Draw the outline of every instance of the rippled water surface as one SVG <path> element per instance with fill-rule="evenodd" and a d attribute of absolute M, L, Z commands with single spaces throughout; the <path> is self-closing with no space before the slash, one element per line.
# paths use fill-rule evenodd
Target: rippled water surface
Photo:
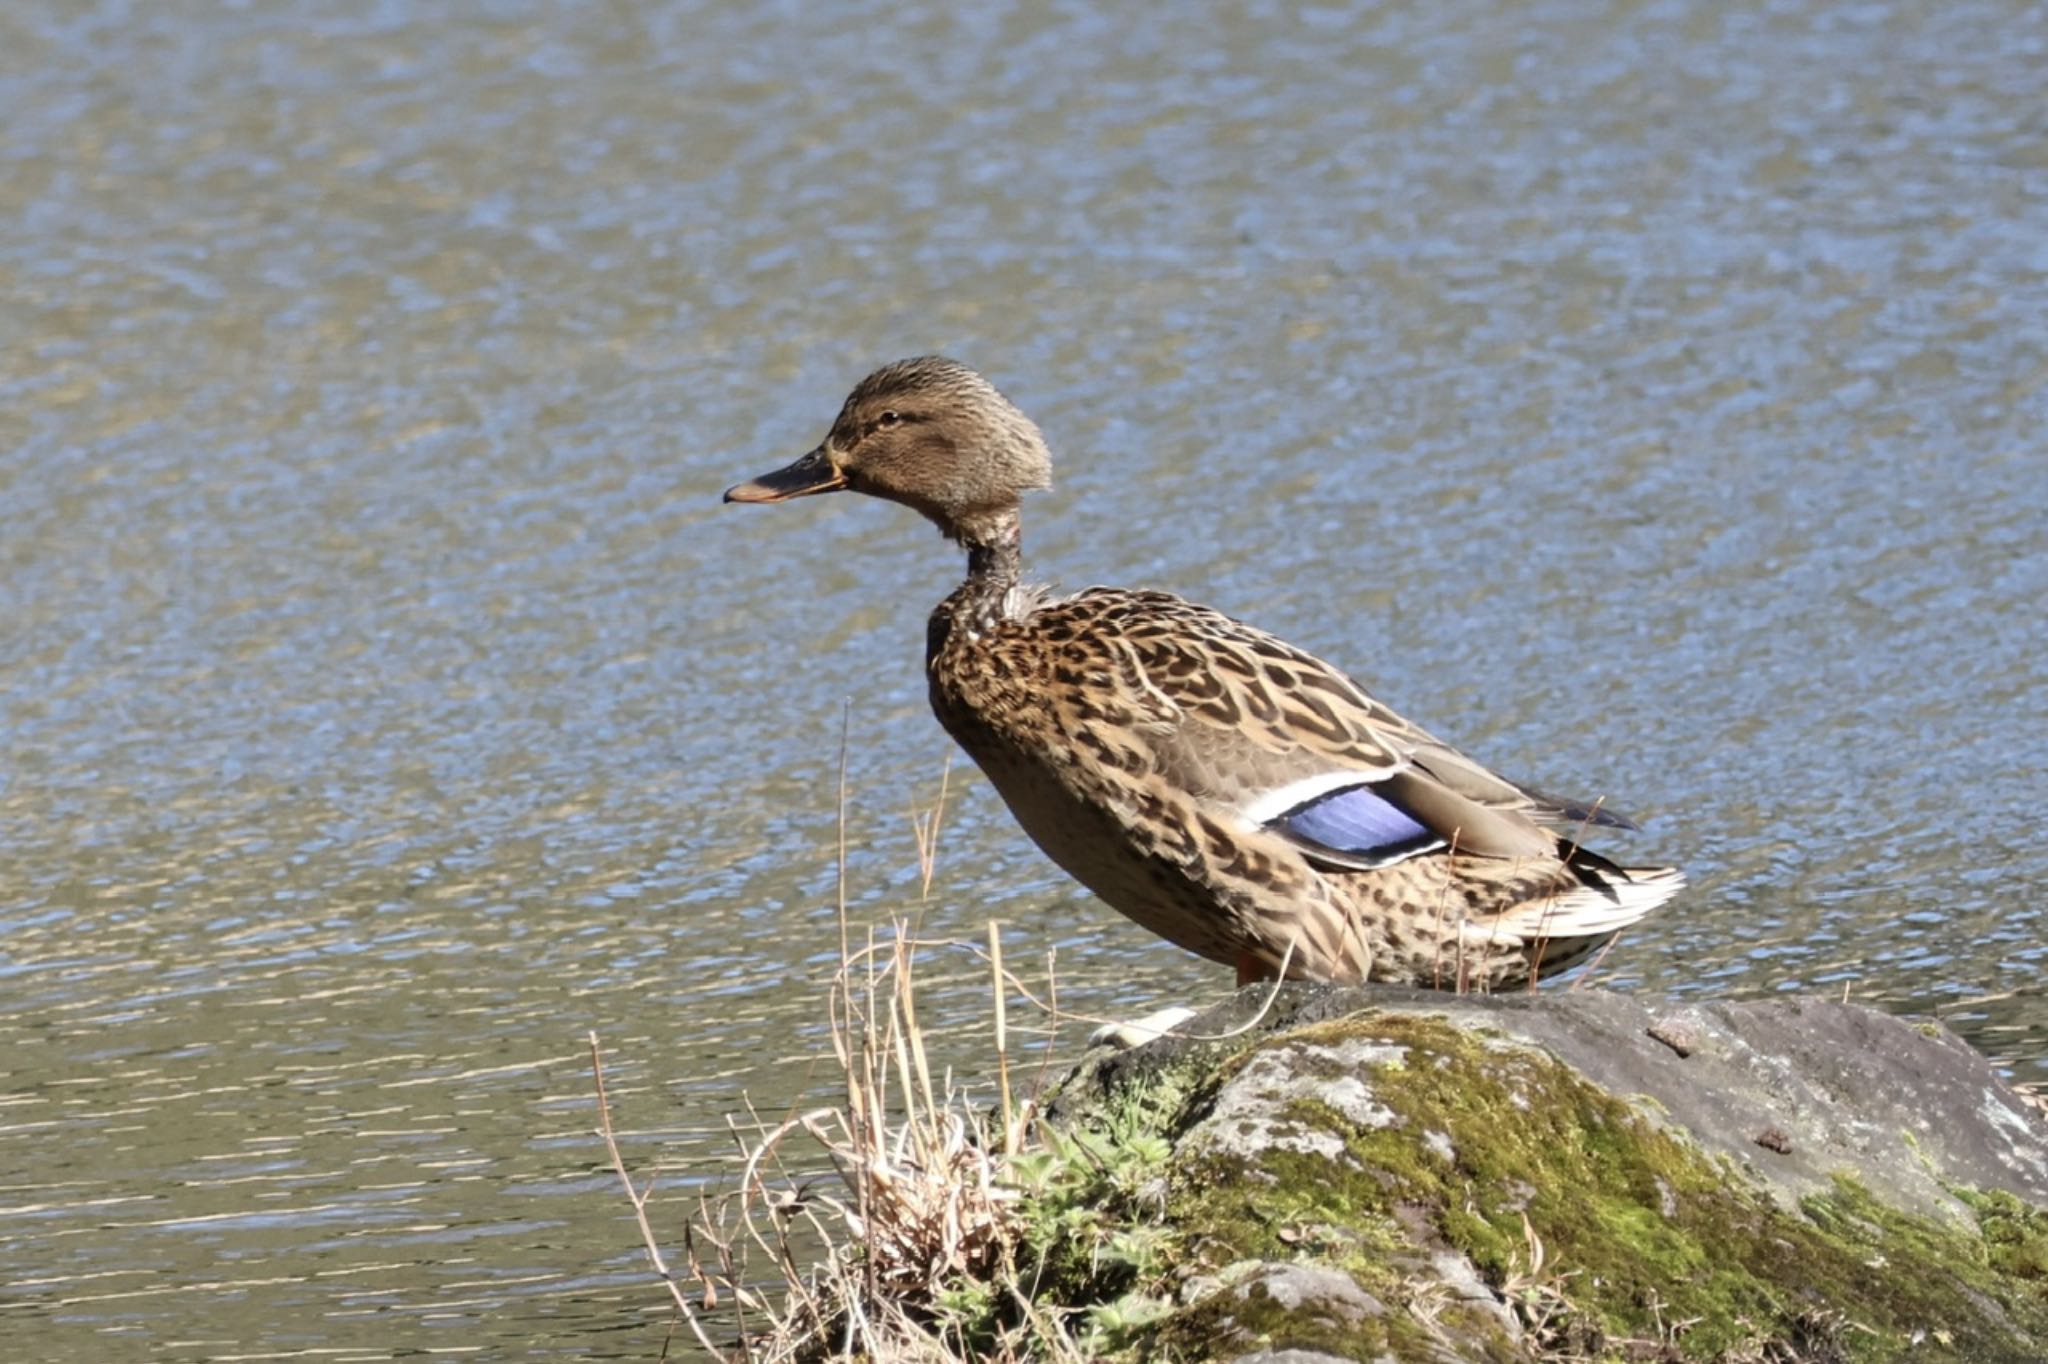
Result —
<path fill-rule="evenodd" d="M 24 3 L 0 11 L 0 1344 L 36 1360 L 654 1357 L 666 1317 L 593 1141 L 585 1033 L 603 1034 L 632 1159 L 663 1174 L 665 1230 L 698 1188 L 728 1186 L 739 1095 L 776 1113 L 822 1081 L 841 707 L 850 700 L 848 879 L 857 923 L 919 901 L 909 810 L 936 789 L 947 748 L 921 697 L 922 619 L 960 565 L 908 512 L 852 498 L 722 510 L 717 491 L 809 447 L 851 382 L 880 359 L 940 349 L 987 369 L 1050 433 L 1062 482 L 1029 508 L 1028 551 L 1046 578 L 1168 586 L 1254 619 L 1352 668 L 1395 704 L 1512 775 L 1609 800 L 1649 822 L 1628 853 L 1683 862 L 1694 889 L 1603 964 L 1616 988 L 1853 996 L 1945 1017 L 2027 1082 L 2048 1079 L 2041 813 L 2048 728 L 2040 661 L 2048 561 L 2048 10 L 2036 4 L 1608 4 L 1156 7 L 725 4 Z M 974 940 L 997 915 L 1020 962 L 1057 948 L 1063 1001 L 1099 1013 L 1219 994 L 1224 973 L 1151 941 L 1072 888 L 959 770 L 925 931 Z M 988 1060 L 984 992 L 965 957 L 924 1004 L 969 1070 Z"/>

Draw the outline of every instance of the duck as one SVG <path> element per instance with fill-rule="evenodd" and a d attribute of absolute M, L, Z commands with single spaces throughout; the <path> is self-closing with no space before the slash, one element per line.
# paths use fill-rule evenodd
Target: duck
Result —
<path fill-rule="evenodd" d="M 1498 775 L 1387 707 L 1341 669 L 1250 624 L 1164 591 L 1097 586 L 1063 596 L 1023 578 L 1020 507 L 1025 494 L 1051 487 L 1052 458 L 1040 428 L 978 371 L 948 358 L 926 355 L 885 364 L 855 385 L 820 444 L 784 467 L 727 489 L 725 503 L 768 504 L 845 491 L 894 502 L 921 514 L 966 553 L 966 578 L 929 614 L 924 652 L 930 702 L 939 724 L 975 762 L 1032 842 L 1085 888 L 1138 925 L 1192 953 L 1235 969 L 1239 985 L 1279 979 L 1392 983 L 1468 993 L 1532 987 L 1588 959 L 1683 888 L 1674 866 L 1621 866 L 1583 845 L 1589 833 L 1637 827 L 1601 802 L 1558 798 Z"/>

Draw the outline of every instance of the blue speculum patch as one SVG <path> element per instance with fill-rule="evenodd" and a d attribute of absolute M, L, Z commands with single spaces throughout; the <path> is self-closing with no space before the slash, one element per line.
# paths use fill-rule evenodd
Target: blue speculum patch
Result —
<path fill-rule="evenodd" d="M 1271 821 L 1271 825 L 1296 839 L 1374 863 L 1393 861 L 1441 843 L 1441 838 L 1398 805 L 1377 792 L 1370 784 L 1360 784 L 1315 797 Z"/>

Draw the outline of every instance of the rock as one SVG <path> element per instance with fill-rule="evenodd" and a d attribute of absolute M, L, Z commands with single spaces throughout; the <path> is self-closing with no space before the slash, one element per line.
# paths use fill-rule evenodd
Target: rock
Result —
<path fill-rule="evenodd" d="M 1684 1003 L 1589 990 L 1460 997 L 1429 991 L 1303 985 L 1284 987 L 1254 1029 L 1232 1040 L 1238 1049 L 1280 1032 L 1369 1010 L 1440 1016 L 1461 1027 L 1483 1028 L 1540 1046 L 1610 1093 L 1651 1099 L 1662 1119 L 1768 1182 L 1786 1205 L 1831 1187 L 1836 1174 L 1848 1170 L 1871 1192 L 1905 1211 L 1966 1216 L 1948 1184 L 2007 1191 L 2038 1205 L 2048 1203 L 2048 1131 L 2041 1115 L 2004 1085 L 1986 1059 L 1939 1024 L 1916 1024 L 1858 1005 L 1809 1000 Z M 1172 1035 L 1123 1056 L 1097 1058 L 1090 1072 L 1097 1084 L 1128 1083 L 1216 1045 L 1198 1040 L 1242 1027 L 1272 990 L 1255 986 Z M 1773 1127 L 1784 1139 L 1790 1160 L 1759 1160 L 1758 1135 Z M 1689 1052 L 1679 1055 L 1664 1034 L 1686 1037 Z"/>
<path fill-rule="evenodd" d="M 1147 1213 L 1179 1250 L 1171 1310 L 1149 1325 L 1139 1352 L 1174 1358 L 1815 1360 L 1912 1358 L 2039 1362 L 2048 1341 L 2048 1129 L 1953 1035 L 1854 1006 L 1814 1001 L 1680 1003 L 1586 991 L 1483 997 L 1293 984 L 1252 988 L 1173 1035 L 1126 1053 L 1093 1052 L 1050 1102 L 1053 1123 L 1162 1135 L 1174 1151 Z"/>
<path fill-rule="evenodd" d="M 1258 1265 L 1256 1272 L 1239 1281 L 1232 1290 L 1241 1302 L 1262 1294 L 1290 1313 L 1313 1312 L 1338 1325 L 1353 1325 L 1367 1317 L 1384 1316 L 1386 1307 L 1363 1289 L 1349 1275 L 1334 1269 L 1301 1262 Z"/>

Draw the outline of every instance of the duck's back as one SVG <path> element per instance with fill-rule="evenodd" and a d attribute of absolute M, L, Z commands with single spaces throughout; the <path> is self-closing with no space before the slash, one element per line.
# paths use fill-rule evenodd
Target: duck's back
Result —
<path fill-rule="evenodd" d="M 934 713 L 991 780 L 1027 833 L 1057 863 L 1119 911 L 1179 945 L 1221 962 L 1274 964 L 1291 949 L 1293 971 L 1321 977 L 1415 979 L 1451 945 L 1463 962 L 1467 936 L 1504 963 L 1492 975 L 1511 980 L 1525 938 L 1599 939 L 1669 897 L 1680 881 L 1663 868 L 1627 872 L 1561 839 L 1557 828 L 1622 822 L 1579 803 L 1550 800 L 1496 775 L 1390 711 L 1339 670 L 1259 629 L 1167 593 L 1094 588 L 1064 599 L 978 596 L 970 583 L 938 607 L 930 621 L 927 662 Z"/>

